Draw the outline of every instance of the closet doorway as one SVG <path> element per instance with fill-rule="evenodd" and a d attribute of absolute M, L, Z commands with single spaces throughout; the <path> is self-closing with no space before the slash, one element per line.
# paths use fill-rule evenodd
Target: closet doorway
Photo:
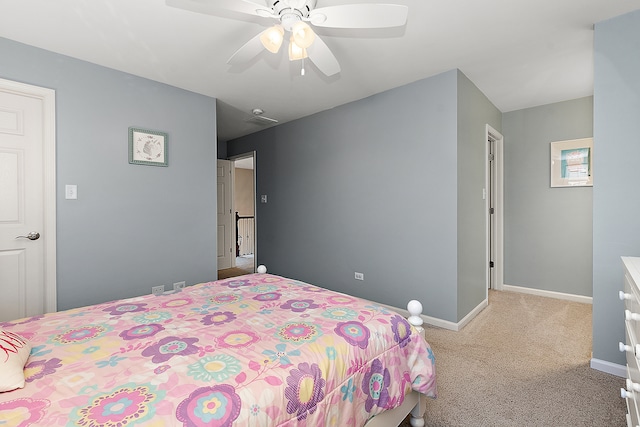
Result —
<path fill-rule="evenodd" d="M 504 157 L 503 153 L 504 137 L 497 131 L 487 124 L 486 129 L 486 152 L 487 156 L 485 193 L 486 207 L 486 213 L 487 269 L 487 289 L 502 290 L 503 284 L 504 263 L 503 244 L 503 173 Z"/>

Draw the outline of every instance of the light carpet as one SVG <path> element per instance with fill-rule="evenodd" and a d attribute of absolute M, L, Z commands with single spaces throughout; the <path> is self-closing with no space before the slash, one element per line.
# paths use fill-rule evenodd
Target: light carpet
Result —
<path fill-rule="evenodd" d="M 426 425 L 431 427 L 458 426 L 598 426 L 607 427 L 626 426 L 626 406 L 619 389 L 624 386 L 624 379 L 589 368 L 592 343 L 592 305 L 511 292 L 489 291 L 489 306 L 459 332 L 426 326 L 427 339 L 435 353 L 439 397 L 435 400 L 427 399 Z M 409 426 L 407 419 L 401 426 Z"/>

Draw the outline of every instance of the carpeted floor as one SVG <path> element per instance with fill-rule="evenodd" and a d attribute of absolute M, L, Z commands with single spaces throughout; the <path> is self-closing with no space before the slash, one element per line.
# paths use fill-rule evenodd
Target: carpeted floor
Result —
<path fill-rule="evenodd" d="M 624 384 L 623 379 L 591 369 L 589 365 L 591 354 L 591 305 L 510 292 L 490 291 L 489 306 L 459 332 L 426 326 L 427 338 L 435 353 L 439 395 L 437 399 L 427 401 L 426 427 L 471 426 L 598 426 L 607 427 L 626 426 L 626 405 L 619 393 Z M 406 420 L 403 426 L 410 426 Z"/>

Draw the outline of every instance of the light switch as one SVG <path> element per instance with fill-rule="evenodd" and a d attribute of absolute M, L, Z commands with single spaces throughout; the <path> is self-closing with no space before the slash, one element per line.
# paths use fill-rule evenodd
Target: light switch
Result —
<path fill-rule="evenodd" d="M 77 185 L 65 185 L 65 199 L 72 200 L 78 199 L 77 198 Z"/>
<path fill-rule="evenodd" d="M 267 195 L 261 195 L 261 203 L 267 203 Z"/>

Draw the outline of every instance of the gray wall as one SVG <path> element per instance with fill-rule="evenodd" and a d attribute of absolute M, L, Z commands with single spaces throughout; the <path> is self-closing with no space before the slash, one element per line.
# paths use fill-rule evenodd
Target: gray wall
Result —
<path fill-rule="evenodd" d="M 640 38 L 640 10 L 600 23 L 595 26 L 594 106 L 595 178 L 593 201 L 593 295 L 594 299 L 593 316 L 593 358 L 625 365 L 624 355 L 617 350 L 617 343 L 624 340 L 623 304 L 617 298 L 617 293 L 622 287 L 623 274 L 620 256 L 640 256 L 640 150 Z"/>
<path fill-rule="evenodd" d="M 511 112 L 503 114 L 504 162 L 504 284 L 592 297 L 592 204 L 593 187 L 550 188 L 550 142 L 593 137 L 593 97 L 586 97 L 578 99 Z M 594 185 L 599 187 L 602 172 L 594 165 Z M 595 142 L 594 147 L 595 159 L 600 155 L 601 144 Z"/>
<path fill-rule="evenodd" d="M 462 72 L 458 71 L 458 134 L 457 175 L 458 179 L 457 200 L 458 206 L 457 210 L 458 296 L 458 322 L 485 299 L 487 294 L 486 212 L 486 202 L 482 197 L 482 191 L 485 185 L 487 159 L 486 154 L 486 124 L 500 131 L 502 114 L 475 85 Z"/>
<path fill-rule="evenodd" d="M 456 69 L 427 79 L 233 141 L 227 147 L 230 156 L 256 150 L 257 195 L 268 194 L 268 204 L 257 203 L 258 233 L 258 262 L 266 264 L 272 272 L 403 308 L 409 299 L 416 298 L 422 301 L 427 315 L 455 322 L 468 313 L 459 314 L 458 299 L 458 132 L 465 134 L 465 147 L 474 143 L 482 144 L 485 122 L 471 130 L 458 124 L 458 80 L 466 80 Z M 463 92 L 473 94 L 468 106 L 488 107 L 466 81 Z M 365 273 L 364 282 L 354 280 L 354 271 Z M 469 279 L 470 286 L 477 286 L 478 279 Z M 491 106 L 489 115 L 495 118 L 495 107 Z M 475 306 L 482 301 L 471 295 Z M 479 121 L 484 114 L 473 114 Z"/>
<path fill-rule="evenodd" d="M 57 265 L 58 308 L 63 309 L 149 293 L 151 286 L 185 280 L 189 284 L 216 279 L 216 199 L 215 192 L 216 126 L 216 100 L 155 82 L 0 38 L 0 77 L 56 90 L 57 176 Z M 130 126 L 166 131 L 169 137 L 168 167 L 128 165 L 128 130 Z M 78 184 L 78 201 L 64 200 L 64 184 Z"/>

